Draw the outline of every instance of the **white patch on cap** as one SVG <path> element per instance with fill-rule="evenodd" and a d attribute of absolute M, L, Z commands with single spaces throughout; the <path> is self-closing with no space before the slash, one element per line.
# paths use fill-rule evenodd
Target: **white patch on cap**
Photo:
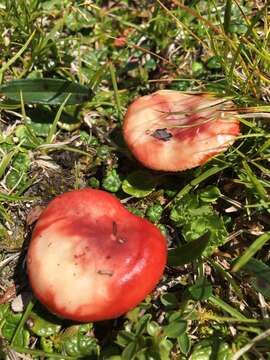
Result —
<path fill-rule="evenodd" d="M 109 299 L 107 285 L 110 285 L 111 276 L 107 275 L 101 278 L 99 271 L 96 267 L 98 259 L 88 254 L 87 259 L 91 259 L 88 263 L 84 263 L 82 268 L 80 264 L 81 260 L 74 257 L 75 244 L 84 239 L 79 236 L 71 236 L 67 239 L 61 235 L 61 228 L 58 230 L 52 227 L 48 230 L 44 230 L 41 237 L 35 239 L 35 257 L 39 258 L 41 266 L 38 273 L 34 275 L 33 279 L 34 287 L 46 297 L 46 293 L 49 291 L 55 296 L 54 298 L 57 308 L 65 308 L 70 312 L 75 312 L 80 306 L 92 304 L 95 309 L 97 305 L 100 301 L 105 302 Z M 87 312 L 90 312 L 88 307 Z"/>

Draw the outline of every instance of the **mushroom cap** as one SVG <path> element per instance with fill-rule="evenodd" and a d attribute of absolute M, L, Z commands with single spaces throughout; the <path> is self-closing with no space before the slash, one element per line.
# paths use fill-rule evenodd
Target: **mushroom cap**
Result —
<path fill-rule="evenodd" d="M 227 100 L 215 97 L 208 94 L 191 94 L 170 90 L 161 90 L 149 95 L 138 98 L 129 107 L 124 119 L 123 130 L 124 138 L 130 150 L 138 161 L 150 169 L 168 171 L 179 171 L 192 168 L 203 164 L 210 158 L 226 150 L 234 141 L 240 130 L 239 122 L 236 112 L 231 110 L 233 103 Z"/>
<path fill-rule="evenodd" d="M 27 256 L 27 266 L 30 283 L 35 296 L 52 312 L 61 317 L 83 322 L 103 320 L 118 317 L 134 307 L 146 297 L 154 288 L 163 274 L 167 255 L 166 240 L 155 226 L 146 220 L 136 216 L 127 211 L 119 201 L 112 195 L 103 191 L 86 188 L 65 193 L 52 200 L 41 215 L 34 229 Z"/>

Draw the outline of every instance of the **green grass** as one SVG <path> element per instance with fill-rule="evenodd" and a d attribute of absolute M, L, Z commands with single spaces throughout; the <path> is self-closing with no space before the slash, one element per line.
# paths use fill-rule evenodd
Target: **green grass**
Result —
<path fill-rule="evenodd" d="M 122 0 L 117 2 L 56 0 L 39 1 L 35 0 L 0 0 L 0 31 L 1 35 L 0 90 L 0 177 L 0 360 L 23 352 L 30 359 L 174 360 L 181 359 L 269 359 L 270 260 L 269 256 L 270 206 L 269 194 L 270 180 L 269 100 L 270 66 L 269 43 L 270 25 L 268 16 L 270 1 L 215 0 L 129 1 Z M 115 194 L 129 210 L 151 220 L 167 236 L 173 262 L 169 262 L 162 280 L 155 291 L 133 310 L 119 319 L 93 324 L 76 324 L 55 318 L 33 301 L 18 313 L 13 313 L 10 304 L 15 295 L 9 296 L 15 282 L 18 294 L 30 292 L 24 261 L 30 235 L 33 228 L 29 213 L 62 192 L 87 186 L 104 189 Z M 127 106 L 136 97 L 164 88 L 182 91 L 210 92 L 233 101 L 240 114 L 241 134 L 234 146 L 202 167 L 180 173 L 158 173 L 144 169 L 130 155 L 121 137 L 121 126 Z M 38 79 L 45 78 L 62 79 L 77 83 L 74 89 L 61 93 L 60 101 L 48 102 L 48 91 Z M 18 92 L 13 102 L 4 96 L 9 81 L 26 79 L 25 94 Z M 36 318 L 36 327 L 30 328 L 28 320 L 30 312 Z M 91 90 L 84 100 L 76 98 L 77 91 L 85 94 L 85 88 Z M 195 254 L 186 245 L 196 240 Z M 178 248 L 186 252 L 186 265 L 182 252 L 177 260 Z M 125 40 L 119 47 L 116 40 L 121 37 Z"/>

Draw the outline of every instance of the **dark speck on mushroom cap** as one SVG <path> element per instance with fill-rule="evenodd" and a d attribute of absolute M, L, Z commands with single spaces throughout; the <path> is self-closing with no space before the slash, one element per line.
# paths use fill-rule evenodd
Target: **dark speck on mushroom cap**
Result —
<path fill-rule="evenodd" d="M 160 140 L 165 141 L 169 141 L 172 137 L 173 135 L 165 128 L 161 129 L 156 129 L 152 134 L 151 132 L 151 136 L 152 136 L 157 139 Z"/>

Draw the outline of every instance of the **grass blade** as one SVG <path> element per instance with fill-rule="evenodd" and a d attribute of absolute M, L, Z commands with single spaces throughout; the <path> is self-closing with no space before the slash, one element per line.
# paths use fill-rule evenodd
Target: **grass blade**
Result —
<path fill-rule="evenodd" d="M 196 178 L 194 179 L 178 192 L 172 201 L 169 202 L 166 206 L 166 208 L 172 206 L 172 203 L 180 199 L 185 195 L 189 193 L 192 189 L 194 187 L 198 185 L 205 180 L 210 177 L 220 172 L 230 166 L 228 165 L 217 165 L 219 166 L 214 166 L 211 168 L 207 170 Z"/>
<path fill-rule="evenodd" d="M 11 340 L 11 346 L 13 345 L 16 339 L 23 327 L 27 319 L 31 312 L 31 311 L 35 304 L 36 300 L 31 300 L 27 306 L 27 307 L 17 327 Z"/>
<path fill-rule="evenodd" d="M 255 291 L 260 292 L 263 296 L 269 300 L 270 298 L 270 267 L 267 265 L 262 261 L 255 258 L 252 258 L 241 269 L 248 272 L 255 277 L 250 279 L 250 282 Z"/>
<path fill-rule="evenodd" d="M 13 223 L 12 217 L 8 214 L 7 210 L 0 204 L 0 218 L 2 218 L 9 223 Z"/>
<path fill-rule="evenodd" d="M 10 195 L 0 192 L 0 201 L 6 202 L 9 203 L 20 201 L 30 201 L 39 200 L 39 198 L 38 196 L 34 197 L 26 196 Z"/>
<path fill-rule="evenodd" d="M 231 14 L 232 2 L 231 0 L 227 0 L 225 9 L 224 18 L 224 24 L 223 22 L 224 31 L 227 35 L 230 31 Z"/>
<path fill-rule="evenodd" d="M 18 146 L 17 148 L 11 151 L 5 155 L 3 157 L 0 164 L 0 179 L 4 175 L 6 170 L 10 163 L 13 157 L 18 151 Z"/>
<path fill-rule="evenodd" d="M 244 358 L 244 354 L 250 350 L 256 343 L 261 341 L 269 337 L 270 335 L 270 329 L 267 329 L 267 330 L 260 334 L 254 338 L 247 344 L 235 353 L 231 359 L 232 360 L 237 360 L 241 358 Z"/>
<path fill-rule="evenodd" d="M 57 112 L 54 120 L 52 126 L 51 126 L 46 140 L 47 144 L 49 144 L 51 143 L 56 132 L 57 126 L 57 124 L 60 118 L 62 113 L 65 106 L 68 101 L 69 97 L 70 99 L 71 94 L 68 94 L 68 95 L 64 101 L 61 105 Z"/>
<path fill-rule="evenodd" d="M 237 310 L 230 305 L 225 302 L 219 298 L 215 296 L 211 296 L 208 301 L 214 305 L 220 308 L 235 318 L 239 320 L 249 320 Z"/>
<path fill-rule="evenodd" d="M 168 264 L 171 266 L 181 266 L 191 262 L 197 259 L 202 254 L 206 247 L 209 241 L 209 236 L 210 236 L 209 232 L 208 232 L 198 239 L 188 243 L 178 248 L 173 249 L 169 250 L 168 255 Z"/>
<path fill-rule="evenodd" d="M 118 117 L 121 118 L 122 114 L 121 108 L 121 104 L 119 95 L 117 83 L 116 79 L 116 75 L 115 68 L 111 62 L 110 61 L 109 66 L 111 77 L 114 93 L 115 100 L 116 104 L 117 111 L 118 113 Z"/>
<path fill-rule="evenodd" d="M 37 146 L 39 145 L 39 141 L 36 135 L 29 125 L 27 121 L 27 116 L 26 114 L 24 101 L 22 92 L 20 90 L 20 100 L 21 104 L 22 120 L 26 128 L 28 136 L 32 143 L 36 145 Z"/>
<path fill-rule="evenodd" d="M 270 1 L 268 0 L 264 6 L 259 10 L 253 18 L 246 32 L 244 37 L 247 38 L 252 31 L 256 24 L 261 18 L 262 15 L 265 10 L 269 5 Z M 231 78 L 237 62 L 238 57 L 241 53 L 244 47 L 244 43 L 243 42 L 239 42 L 238 48 L 236 50 L 233 58 L 231 64 L 230 69 L 228 75 L 229 78 Z"/>
<path fill-rule="evenodd" d="M 22 47 L 7 63 L 3 64 L 2 68 L 0 70 L 0 84 L 2 83 L 3 75 L 6 70 L 17 60 L 28 47 L 34 37 L 36 30 L 34 30 L 32 34 L 30 36 L 26 42 Z"/>
<path fill-rule="evenodd" d="M 266 243 L 270 238 L 270 232 L 266 232 L 266 233 L 258 237 L 250 246 L 238 260 L 237 260 L 232 269 L 232 272 L 236 272 L 242 268 Z"/>
<path fill-rule="evenodd" d="M 251 169 L 246 161 L 243 161 L 242 163 L 245 170 L 251 183 L 253 184 L 255 189 L 256 189 L 259 196 L 264 200 L 269 200 L 269 198 L 267 192 L 263 186 L 257 178 L 253 173 Z"/>

